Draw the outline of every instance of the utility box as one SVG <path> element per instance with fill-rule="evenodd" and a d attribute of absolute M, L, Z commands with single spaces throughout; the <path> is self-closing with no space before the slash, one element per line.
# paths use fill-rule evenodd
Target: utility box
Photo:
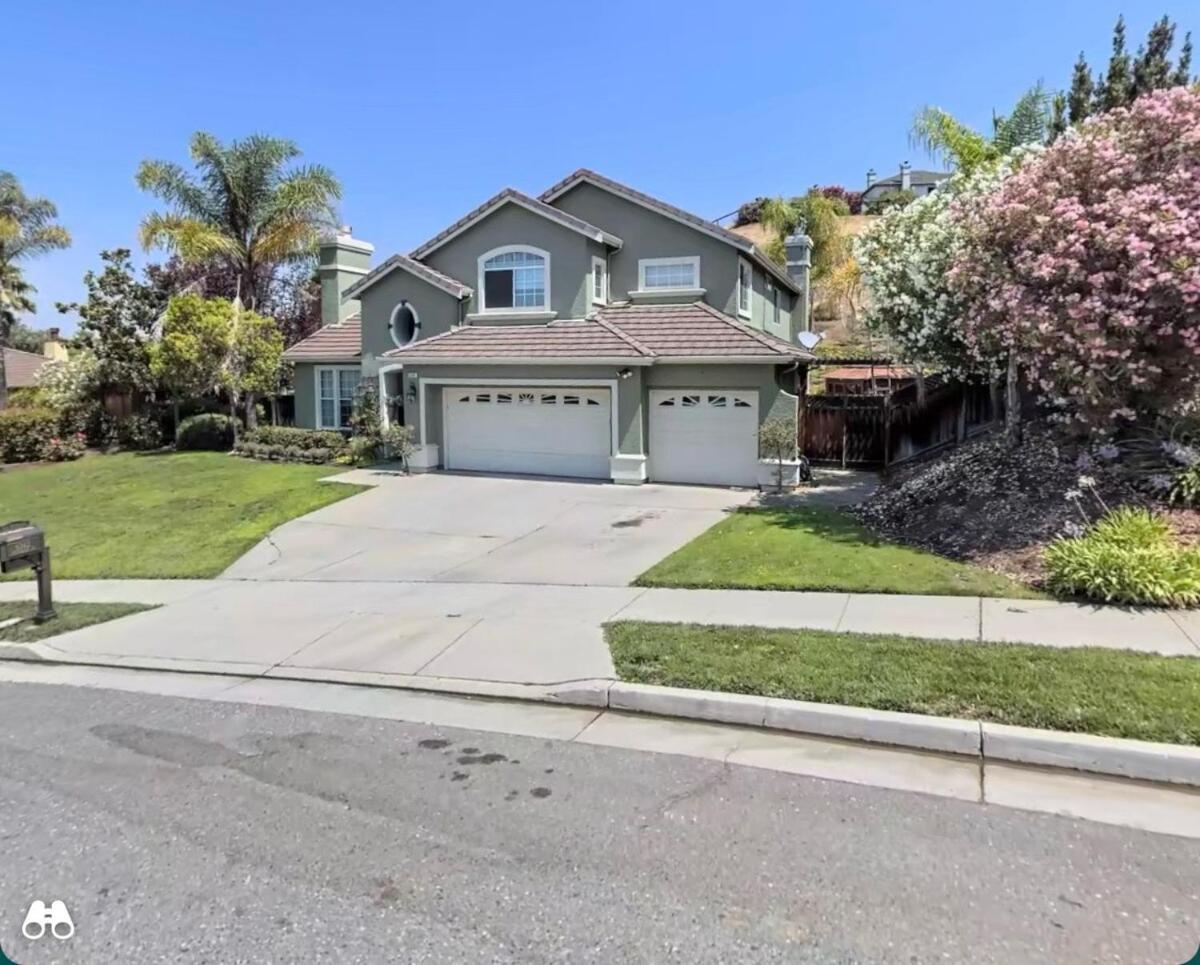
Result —
<path fill-rule="evenodd" d="M 16 521 L 0 525 L 0 573 L 8 573 L 28 568 L 34 569 L 38 579 L 38 607 L 34 620 L 39 623 L 51 619 L 56 615 L 52 605 L 50 562 L 50 552 L 46 544 L 43 530 L 27 521 Z"/>

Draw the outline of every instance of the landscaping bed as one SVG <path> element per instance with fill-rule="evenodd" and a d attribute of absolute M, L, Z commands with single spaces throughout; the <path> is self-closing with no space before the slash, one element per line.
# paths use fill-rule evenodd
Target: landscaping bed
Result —
<path fill-rule="evenodd" d="M 895 636 L 840 633 L 825 631 L 624 622 L 607 625 L 606 635 L 618 676 L 628 682 L 755 695 L 987 721 L 1021 726 L 1190 745 L 1200 744 L 1200 658 L 1167 657 L 1103 648 L 1060 649 L 1030 645 L 935 641 Z"/>
<path fill-rule="evenodd" d="M 829 507 L 740 509 L 641 575 L 636 585 L 664 587 L 795 590 L 1014 597 L 1039 596 L 1037 592 L 1002 575 L 878 538 L 845 513 Z"/>
<path fill-rule="evenodd" d="M 46 529 L 54 578 L 199 578 L 216 576 L 279 524 L 360 492 L 360 486 L 322 484 L 318 480 L 339 470 L 332 467 L 267 463 L 211 452 L 147 454 L 126 453 L 33 468 L 14 473 L 0 472 L 0 499 L 4 520 L 27 519 Z M 15 576 L 30 578 L 27 570 Z"/>
<path fill-rule="evenodd" d="M 90 603 L 55 603 L 56 618 L 40 624 L 31 621 L 38 606 L 33 602 L 0 602 L 0 625 L 13 618 L 20 618 L 22 622 L 11 626 L 0 628 L 0 643 L 29 643 L 59 634 L 115 619 L 152 608 L 144 605 L 119 603 L 96 604 Z"/>

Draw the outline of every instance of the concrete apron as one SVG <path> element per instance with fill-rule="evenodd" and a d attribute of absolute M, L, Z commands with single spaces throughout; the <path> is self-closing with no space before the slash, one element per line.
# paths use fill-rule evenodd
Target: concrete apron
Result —
<path fill-rule="evenodd" d="M 121 689 L 167 688 L 173 695 L 274 703 L 301 694 L 304 708 L 356 714 L 374 706 L 393 708 L 382 716 L 513 733 L 534 733 L 557 713 L 577 733 L 544 735 L 663 753 L 676 753 L 824 778 L 1042 811 L 1154 831 L 1200 837 L 1200 749 L 1005 726 L 973 721 L 750 696 L 622 683 L 606 677 L 540 685 L 443 677 L 92 655 L 67 655 L 46 643 L 0 648 L 0 678 L 104 686 L 115 680 Z"/>

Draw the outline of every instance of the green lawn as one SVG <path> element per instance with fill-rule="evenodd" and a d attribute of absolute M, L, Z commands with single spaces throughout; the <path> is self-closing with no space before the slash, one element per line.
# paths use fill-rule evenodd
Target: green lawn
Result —
<path fill-rule="evenodd" d="M 0 472 L 0 521 L 27 519 L 45 528 L 52 553 L 52 573 L 57 578 L 195 578 L 215 576 L 275 527 L 288 520 L 359 492 L 358 486 L 318 483 L 319 478 L 341 470 L 331 467 L 263 462 L 216 453 L 196 452 L 139 455 L 131 453 L 88 457 L 75 462 Z"/>
<path fill-rule="evenodd" d="M 1027 598 L 1041 596 L 1031 588 L 984 569 L 878 539 L 843 513 L 822 506 L 796 509 L 740 509 L 650 569 L 635 582 L 642 586 L 749 589 L 820 590 L 859 592 L 1018 597 Z"/>
<path fill-rule="evenodd" d="M 36 604 L 32 602 L 0 602 L 0 624 L 16 616 L 28 621 L 0 630 L 0 642 L 28 643 L 58 634 L 114 619 L 153 608 L 136 604 L 115 604 L 55 603 L 57 617 L 42 624 L 29 622 L 36 610 Z"/>
<path fill-rule="evenodd" d="M 1200 744 L 1200 658 L 1166 657 L 1102 648 L 1057 649 L 1032 645 L 944 642 L 884 635 L 865 635 L 820 631 L 619 622 L 605 628 L 617 673 L 625 681 L 687 688 L 742 693 L 916 713 L 977 719 L 1015 725 L 1184 744 Z"/>

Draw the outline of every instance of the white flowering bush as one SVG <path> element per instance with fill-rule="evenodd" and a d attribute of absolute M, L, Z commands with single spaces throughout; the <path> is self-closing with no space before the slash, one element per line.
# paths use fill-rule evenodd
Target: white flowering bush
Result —
<path fill-rule="evenodd" d="M 88 351 L 74 352 L 66 361 L 42 366 L 37 377 L 39 395 L 44 404 L 58 413 L 64 425 L 73 431 L 79 431 L 89 427 L 99 412 L 99 364 L 95 355 Z"/>

